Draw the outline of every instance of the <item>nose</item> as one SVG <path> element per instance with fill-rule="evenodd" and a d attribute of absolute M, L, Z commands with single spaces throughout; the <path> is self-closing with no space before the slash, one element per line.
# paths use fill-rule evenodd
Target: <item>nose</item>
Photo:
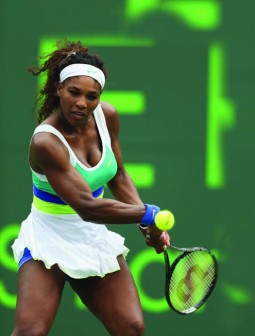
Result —
<path fill-rule="evenodd" d="M 87 102 L 85 98 L 86 97 L 79 97 L 76 101 L 75 103 L 78 108 L 81 109 L 86 109 L 87 107 Z"/>

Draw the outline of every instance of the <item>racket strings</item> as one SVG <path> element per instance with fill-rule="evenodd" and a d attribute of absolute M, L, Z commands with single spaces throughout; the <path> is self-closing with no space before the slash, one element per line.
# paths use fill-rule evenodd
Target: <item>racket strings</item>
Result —
<path fill-rule="evenodd" d="M 169 286 L 169 297 L 172 304 L 175 309 L 181 312 L 190 310 L 191 309 L 196 309 L 207 295 L 209 293 L 216 276 L 216 269 L 213 257 L 206 251 L 193 251 L 178 261 L 172 273 Z"/>

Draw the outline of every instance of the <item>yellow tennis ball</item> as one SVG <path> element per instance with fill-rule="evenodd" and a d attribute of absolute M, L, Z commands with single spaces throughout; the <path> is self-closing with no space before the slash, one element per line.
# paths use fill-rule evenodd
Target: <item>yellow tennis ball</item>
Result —
<path fill-rule="evenodd" d="M 159 229 L 163 231 L 169 230 L 173 227 L 175 222 L 174 216 L 171 211 L 166 210 L 162 210 L 157 213 L 155 217 L 155 224 L 157 227 Z"/>

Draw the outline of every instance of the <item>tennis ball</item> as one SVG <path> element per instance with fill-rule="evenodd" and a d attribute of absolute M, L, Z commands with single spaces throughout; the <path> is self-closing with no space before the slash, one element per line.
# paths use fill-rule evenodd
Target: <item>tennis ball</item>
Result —
<path fill-rule="evenodd" d="M 155 225 L 156 225 L 158 229 L 163 230 L 161 231 L 169 230 L 174 226 L 175 218 L 174 220 L 174 216 L 171 211 L 166 210 L 162 210 L 157 213 L 155 217 Z"/>

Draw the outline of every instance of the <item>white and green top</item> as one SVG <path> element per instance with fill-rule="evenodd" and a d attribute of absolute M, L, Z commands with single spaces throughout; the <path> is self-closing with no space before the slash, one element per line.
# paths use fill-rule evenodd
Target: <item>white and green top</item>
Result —
<path fill-rule="evenodd" d="M 35 129 L 34 134 L 42 132 L 48 132 L 57 136 L 63 143 L 69 152 L 70 162 L 81 175 L 88 184 L 92 191 L 94 197 L 102 197 L 103 195 L 104 185 L 115 176 L 117 169 L 117 165 L 116 160 L 111 148 L 111 142 L 105 120 L 104 114 L 100 105 L 93 112 L 101 140 L 102 144 L 102 155 L 100 161 L 93 167 L 87 167 L 82 163 L 78 159 L 62 134 L 57 129 L 50 125 L 46 124 L 40 125 Z M 76 213 L 73 209 L 62 201 L 57 195 L 49 183 L 45 175 L 39 174 L 32 170 L 33 190 L 34 194 L 33 201 L 33 205 L 40 211 L 53 214 L 67 214 Z"/>

